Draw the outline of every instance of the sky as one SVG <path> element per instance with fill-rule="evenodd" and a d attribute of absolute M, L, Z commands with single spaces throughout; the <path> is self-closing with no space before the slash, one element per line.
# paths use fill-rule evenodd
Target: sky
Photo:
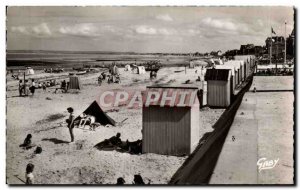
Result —
<path fill-rule="evenodd" d="M 286 35 L 290 34 L 294 26 L 294 12 L 293 7 L 270 7 L 167 7 L 137 7 L 113 6 L 103 7 L 99 6 L 81 7 L 64 6 L 58 7 L 12 7 L 7 8 L 6 24 L 7 34 L 7 50 L 31 50 L 98 51 L 135 52 L 144 53 L 174 53 L 207 52 L 220 50 L 224 51 L 232 49 L 239 49 L 240 45 L 251 43 L 257 45 L 265 45 L 265 39 L 270 35 L 272 26 L 277 35 L 285 35 L 285 21 L 287 22 L 286 27 Z"/>

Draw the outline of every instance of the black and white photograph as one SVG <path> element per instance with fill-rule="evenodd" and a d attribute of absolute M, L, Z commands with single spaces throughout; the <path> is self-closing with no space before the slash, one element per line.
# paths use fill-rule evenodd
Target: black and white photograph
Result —
<path fill-rule="evenodd" d="M 169 186 L 230 185 L 295 185 L 295 128 L 295 114 L 296 8 L 292 6 L 76 6 L 21 6 L 6 6 L 5 20 L 6 29 L 6 78 L 6 125 L 5 172 L 5 180 L 8 185 L 106 185 L 146 186 L 163 185 Z"/>

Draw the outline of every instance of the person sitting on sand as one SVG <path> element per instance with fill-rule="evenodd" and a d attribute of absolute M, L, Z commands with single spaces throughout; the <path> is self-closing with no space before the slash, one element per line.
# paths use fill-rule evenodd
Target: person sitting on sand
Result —
<path fill-rule="evenodd" d="M 35 146 L 36 145 L 33 145 L 31 140 L 32 136 L 31 134 L 28 134 L 23 143 L 24 144 L 22 144 L 18 147 L 22 147 L 27 150 L 28 149 L 29 149 Z"/>
<path fill-rule="evenodd" d="M 138 185 L 145 185 L 145 184 L 141 176 L 142 175 L 137 174 L 139 175 L 134 175 L 134 180 L 133 184 Z"/>
<path fill-rule="evenodd" d="M 109 140 L 109 141 L 111 144 L 116 146 L 121 144 L 122 142 L 120 138 L 121 134 L 119 133 L 117 133 L 116 136 L 111 137 Z"/>
<path fill-rule="evenodd" d="M 119 133 L 117 133 L 116 136 L 112 136 L 111 138 L 107 139 L 106 139 L 103 141 L 95 145 L 94 147 L 98 148 L 99 150 L 108 149 L 121 148 L 123 147 L 123 144 L 120 138 L 121 134 Z"/>
<path fill-rule="evenodd" d="M 60 88 L 56 88 L 55 91 L 56 94 L 57 90 L 59 90 L 59 89 L 64 93 L 68 92 L 67 91 L 67 86 L 66 88 L 67 84 L 65 80 L 64 79 L 61 83 L 61 84 Z"/>
<path fill-rule="evenodd" d="M 121 185 L 125 184 L 125 180 L 121 177 L 120 176 L 117 180 L 116 186 L 117 185 Z"/>
<path fill-rule="evenodd" d="M 78 117 L 80 117 L 80 121 L 79 122 L 78 127 L 80 127 L 84 124 L 82 123 L 85 123 L 87 119 L 87 115 L 84 113 L 83 113 Z"/>
<path fill-rule="evenodd" d="M 85 126 L 87 123 L 90 127 L 90 130 L 95 130 L 93 129 L 92 128 L 93 124 L 95 123 L 96 119 L 95 117 L 91 115 L 87 115 L 84 113 L 80 115 L 81 119 L 79 123 L 79 126 L 77 127 L 81 127 L 85 128 Z"/>
<path fill-rule="evenodd" d="M 33 176 L 34 165 L 30 163 L 28 164 L 27 164 L 25 176 L 26 180 L 26 185 L 30 185 L 34 183 L 34 174 Z"/>
<path fill-rule="evenodd" d="M 128 148 L 128 152 L 131 154 L 142 154 L 142 140 L 137 140 L 137 141 L 130 144 Z"/>

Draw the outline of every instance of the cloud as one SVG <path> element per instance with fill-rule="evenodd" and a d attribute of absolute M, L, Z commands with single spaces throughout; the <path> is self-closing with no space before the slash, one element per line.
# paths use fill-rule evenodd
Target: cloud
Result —
<path fill-rule="evenodd" d="M 47 24 L 48 23 L 42 23 L 37 25 L 31 26 L 12 26 L 11 29 L 12 32 L 21 34 L 33 36 L 38 37 L 49 37 L 53 34 L 52 33 Z"/>
<path fill-rule="evenodd" d="M 51 31 L 46 23 L 41 23 L 40 25 L 34 26 L 32 28 L 32 32 L 38 36 L 51 36 L 52 32 Z"/>
<path fill-rule="evenodd" d="M 84 23 L 82 24 L 78 24 L 67 26 L 62 26 L 59 28 L 59 32 L 62 34 L 67 35 L 84 36 L 89 37 L 99 36 L 100 34 L 97 28 L 92 24 L 88 23 Z"/>
<path fill-rule="evenodd" d="M 140 25 L 133 27 L 135 32 L 139 34 L 150 35 L 173 35 L 177 33 L 178 32 L 174 29 L 168 28 L 157 28 L 145 25 Z"/>
<path fill-rule="evenodd" d="M 17 33 L 25 34 L 29 34 L 29 33 L 26 28 L 27 27 L 21 26 L 12 26 L 11 29 L 12 32 Z"/>
<path fill-rule="evenodd" d="M 223 29 L 227 30 L 236 31 L 238 28 L 235 23 L 232 22 L 227 20 L 219 19 L 214 19 L 209 17 L 204 19 L 203 18 L 202 23 L 206 25 L 214 28 Z"/>
<path fill-rule="evenodd" d="M 162 14 L 164 15 L 158 15 L 157 14 L 156 19 L 166 21 L 168 22 L 173 21 L 173 18 L 167 14 Z"/>
<path fill-rule="evenodd" d="M 126 29 L 111 25 L 101 25 L 93 23 L 80 23 L 82 24 L 69 25 L 61 26 L 58 28 L 58 32 L 63 35 L 69 35 L 83 37 L 98 37 L 107 35 L 108 36 L 124 35 L 125 32 L 129 32 Z"/>
<path fill-rule="evenodd" d="M 226 35 L 254 35 L 255 31 L 246 23 L 239 20 L 225 19 L 217 19 L 209 17 L 202 19 L 201 23 L 205 26 L 203 29 L 206 30 L 206 35 L 213 35 L 226 37 Z"/>
<path fill-rule="evenodd" d="M 159 29 L 158 28 L 158 33 L 164 35 L 173 35 L 177 33 L 176 30 L 172 29 L 163 28 Z"/>
<path fill-rule="evenodd" d="M 141 34 L 153 35 L 157 34 L 157 30 L 155 28 L 144 25 L 139 25 L 141 26 L 136 26 L 135 28 L 135 32 Z"/>

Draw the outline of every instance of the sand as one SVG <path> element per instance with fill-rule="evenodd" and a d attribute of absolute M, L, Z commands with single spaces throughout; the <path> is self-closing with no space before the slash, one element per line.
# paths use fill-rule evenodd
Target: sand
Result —
<path fill-rule="evenodd" d="M 69 144 L 70 138 L 66 125 L 64 122 L 68 115 L 66 108 L 72 106 L 75 111 L 75 115 L 82 113 L 104 90 L 130 88 L 143 90 L 147 86 L 155 84 L 166 83 L 174 85 L 182 84 L 189 79 L 195 84 L 198 76 L 194 69 L 187 69 L 187 73 L 183 72 L 175 73 L 176 70 L 184 70 L 184 67 L 171 67 L 167 68 L 162 68 L 158 73 L 158 79 L 151 81 L 149 78 L 149 72 L 143 75 L 138 75 L 131 72 L 125 72 L 121 67 L 121 84 L 108 84 L 104 81 L 102 86 L 97 86 L 97 78 L 99 73 L 88 74 L 80 76 L 83 88 L 79 93 L 55 94 L 53 88 L 48 88 L 46 92 L 38 88 L 33 97 L 18 97 L 18 93 L 17 88 L 18 82 L 7 77 L 7 184 L 23 184 L 16 176 L 24 180 L 25 171 L 26 165 L 30 162 L 35 165 L 34 176 L 35 174 L 35 183 L 44 184 L 115 184 L 118 177 L 123 177 L 128 185 L 132 183 L 134 174 L 141 174 L 146 183 L 159 184 L 166 184 L 181 165 L 187 157 L 179 157 L 153 154 L 131 155 L 127 153 L 121 153 L 114 151 L 100 151 L 92 147 L 96 144 L 120 132 L 122 140 L 134 141 L 142 138 L 141 130 L 142 128 L 142 109 L 128 109 L 125 107 L 119 107 L 115 110 L 110 111 L 106 109 L 108 115 L 118 122 L 128 118 L 123 124 L 115 127 L 99 127 L 94 131 L 90 131 L 87 126 L 85 130 L 74 128 L 75 140 L 75 144 Z M 207 108 L 200 111 L 200 123 L 202 127 L 200 137 L 207 132 L 214 130 L 211 127 L 223 112 L 223 109 L 211 109 Z M 33 142 L 43 148 L 43 152 L 39 155 L 33 155 L 33 149 L 25 150 L 18 147 L 30 132 L 33 137 Z M 40 72 L 34 75 L 34 79 L 55 78 L 63 79 L 67 77 L 67 73 L 52 74 Z M 200 67 L 197 72 L 200 73 Z"/>

